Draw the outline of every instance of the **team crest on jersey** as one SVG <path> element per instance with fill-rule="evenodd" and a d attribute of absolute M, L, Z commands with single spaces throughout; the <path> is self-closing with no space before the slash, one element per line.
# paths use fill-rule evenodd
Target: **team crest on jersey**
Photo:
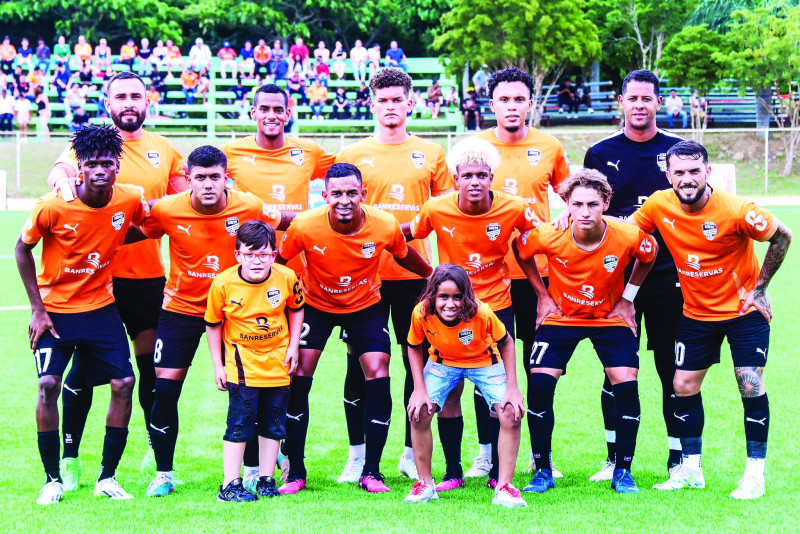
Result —
<path fill-rule="evenodd" d="M 290 149 L 289 154 L 290 158 L 296 165 L 301 166 L 304 160 L 304 149 Z"/>
<path fill-rule="evenodd" d="M 256 329 L 264 331 L 269 331 L 270 327 L 268 320 L 268 318 L 263 316 L 260 316 L 256 318 Z"/>
<path fill-rule="evenodd" d="M 458 333 L 459 341 L 466 346 L 470 344 L 473 339 L 474 335 L 472 330 L 468 329 L 465 329 Z"/>
<path fill-rule="evenodd" d="M 666 153 L 661 153 L 657 155 L 657 163 L 659 167 L 662 172 L 666 172 L 667 170 L 667 160 Z"/>
<path fill-rule="evenodd" d="M 281 300 L 281 291 L 276 288 L 272 288 L 267 291 L 266 296 L 267 300 L 273 307 L 277 307 Z"/>
<path fill-rule="evenodd" d="M 365 258 L 371 258 L 374 254 L 376 250 L 376 244 L 373 242 L 368 242 L 363 244 L 361 249 L 363 254 L 364 254 Z"/>
<path fill-rule="evenodd" d="M 160 164 L 160 153 L 154 150 L 148 150 L 146 156 L 148 161 L 154 168 L 158 169 Z"/>
<path fill-rule="evenodd" d="M 417 151 L 413 151 L 411 154 L 412 163 L 414 164 L 415 168 L 420 169 L 424 166 L 425 162 L 425 154 L 421 152 Z"/>
<path fill-rule="evenodd" d="M 713 222 L 704 222 L 702 226 L 702 231 L 705 237 L 710 241 L 714 239 L 717 234 L 718 228 L 717 230 L 717 225 Z"/>
<path fill-rule="evenodd" d="M 111 223 L 115 230 L 119 231 L 123 225 L 125 221 L 125 216 L 124 212 L 120 211 L 112 215 Z"/>
<path fill-rule="evenodd" d="M 532 166 L 536 166 L 540 163 L 541 159 L 541 150 L 534 148 L 527 150 L 527 158 L 529 162 Z"/>
<path fill-rule="evenodd" d="M 234 216 L 225 219 L 225 228 L 227 232 L 228 232 L 230 236 L 235 236 L 240 226 L 240 222 L 238 218 Z"/>
<path fill-rule="evenodd" d="M 487 235 L 491 241 L 495 241 L 500 234 L 501 230 L 501 225 L 495 222 L 487 225 L 486 230 Z"/>
<path fill-rule="evenodd" d="M 613 255 L 607 255 L 603 260 L 603 265 L 607 272 L 612 273 L 618 265 L 618 257 Z"/>

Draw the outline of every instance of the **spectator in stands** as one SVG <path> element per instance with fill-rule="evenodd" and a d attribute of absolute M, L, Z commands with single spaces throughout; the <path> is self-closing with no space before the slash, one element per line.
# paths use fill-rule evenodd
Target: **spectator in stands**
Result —
<path fill-rule="evenodd" d="M 290 48 L 289 52 L 289 56 L 296 61 L 296 57 L 300 55 L 300 58 L 303 70 L 307 72 L 309 71 L 309 59 L 310 53 L 308 47 L 304 44 L 303 39 L 298 37 L 295 41 L 295 44 Z M 293 64 L 289 66 L 294 70 L 295 66 Z"/>
<path fill-rule="evenodd" d="M 160 102 L 167 103 L 167 97 L 168 89 L 167 85 L 165 81 L 165 74 L 161 72 L 157 63 L 154 66 L 153 72 L 150 77 L 151 81 L 151 85 L 158 91 L 161 97 L 159 100 Z"/>
<path fill-rule="evenodd" d="M 325 41 L 319 41 L 317 49 L 314 50 L 314 57 L 317 63 L 321 62 L 327 65 L 330 63 L 330 50 L 326 46 Z"/>
<path fill-rule="evenodd" d="M 149 102 L 147 113 L 147 117 L 155 117 L 160 115 L 160 110 L 161 94 L 156 87 L 157 86 L 151 84 L 148 89 L 146 95 Z"/>
<path fill-rule="evenodd" d="M 44 73 L 41 68 L 38 64 L 29 75 L 28 78 L 31 88 L 34 92 L 38 88 L 44 89 L 44 85 L 45 81 Z"/>
<path fill-rule="evenodd" d="M 363 81 L 360 87 L 357 91 L 354 105 L 356 113 L 356 119 L 360 120 L 363 118 L 367 120 L 371 119 L 370 102 L 370 90 Z M 363 116 L 361 111 L 362 107 L 365 109 Z"/>
<path fill-rule="evenodd" d="M 94 75 L 92 67 L 89 62 L 83 62 L 81 70 L 75 73 L 72 78 L 72 84 L 78 86 L 81 95 L 85 100 L 90 91 L 96 91 L 97 87 L 93 82 Z"/>
<path fill-rule="evenodd" d="M 9 36 L 5 36 L 2 43 L 0 46 L 0 70 L 7 74 L 13 72 L 13 65 L 17 54 L 16 49 L 11 43 Z"/>
<path fill-rule="evenodd" d="M 195 71 L 193 66 L 190 63 L 181 75 L 180 79 L 182 88 L 185 98 L 186 104 L 193 104 L 194 102 L 195 96 L 199 82 L 199 76 Z"/>
<path fill-rule="evenodd" d="M 136 58 L 138 62 L 138 72 L 139 76 L 150 76 L 153 69 L 153 51 L 150 47 L 149 39 L 143 37 L 140 42 L 140 46 L 138 50 Z"/>
<path fill-rule="evenodd" d="M 296 101 L 293 96 L 289 95 L 287 108 L 288 114 L 288 119 L 284 126 L 284 133 L 290 133 L 296 117 L 296 109 L 297 105 Z"/>
<path fill-rule="evenodd" d="M 211 68 L 212 54 L 210 48 L 206 45 L 204 43 L 202 38 L 198 37 L 195 41 L 195 43 L 190 50 L 189 57 L 189 64 L 193 66 L 195 71 L 199 71 L 202 68 L 206 68 L 206 70 L 210 72 Z"/>
<path fill-rule="evenodd" d="M 156 46 L 153 50 L 154 62 L 154 66 L 160 69 L 166 69 L 167 65 L 166 61 L 168 56 L 168 51 L 162 39 L 158 39 Z"/>
<path fill-rule="evenodd" d="M 428 88 L 427 93 L 426 104 L 431 114 L 431 119 L 437 120 L 441 106 L 443 102 L 443 95 L 441 87 L 439 84 L 438 79 L 434 79 L 432 86 Z"/>
<path fill-rule="evenodd" d="M 576 118 L 581 104 L 586 105 L 588 113 L 593 113 L 592 102 L 589 90 L 584 84 L 583 79 L 579 78 L 576 81 L 576 85 L 574 90 Z"/>
<path fill-rule="evenodd" d="M 105 38 L 101 38 L 97 47 L 95 47 L 94 55 L 96 68 L 100 71 L 105 71 L 112 63 L 112 53 L 110 47 L 109 47 Z"/>
<path fill-rule="evenodd" d="M 19 127 L 19 131 L 21 138 L 26 140 L 28 136 L 28 127 L 31 117 L 31 102 L 24 95 L 17 92 L 15 96 L 14 107 L 13 106 L 15 119 Z"/>
<path fill-rule="evenodd" d="M 77 61 L 77 69 L 81 70 L 84 65 L 92 61 L 93 53 L 92 45 L 86 41 L 85 36 L 81 35 L 78 37 L 78 41 L 74 46 L 74 55 Z"/>
<path fill-rule="evenodd" d="M 66 43 L 66 38 L 62 35 L 58 37 L 56 46 L 54 44 L 52 55 L 54 61 L 63 63 L 67 71 L 70 71 L 69 63 L 71 56 L 70 48 Z"/>
<path fill-rule="evenodd" d="M 137 55 L 137 48 L 132 38 L 129 38 L 126 43 L 121 47 L 119 57 L 119 63 L 128 66 L 129 70 L 133 72 L 133 67 L 135 59 Z"/>
<path fill-rule="evenodd" d="M 210 75 L 208 70 L 204 67 L 199 70 L 197 90 L 196 94 L 202 97 L 203 105 L 206 105 L 207 101 L 207 95 L 209 91 L 210 87 Z"/>
<path fill-rule="evenodd" d="M 104 81 L 109 80 L 113 77 L 115 73 L 112 65 L 108 65 L 104 71 L 96 71 L 94 75 Z"/>
<path fill-rule="evenodd" d="M 64 94 L 68 88 L 71 82 L 71 77 L 65 63 L 58 61 L 56 67 L 51 83 L 57 90 L 59 103 L 64 101 Z"/>
<path fill-rule="evenodd" d="M 387 67 L 395 67 L 407 72 L 408 70 L 408 61 L 403 49 L 398 47 L 398 42 L 393 40 L 390 44 L 390 49 L 386 53 Z"/>
<path fill-rule="evenodd" d="M 86 125 L 90 124 L 90 118 L 86 112 L 84 106 L 79 106 L 75 111 L 71 118 L 70 123 L 69 129 L 72 134 L 82 129 Z"/>
<path fill-rule="evenodd" d="M 356 40 L 353 48 L 351 49 L 350 54 L 351 63 L 355 80 L 358 82 L 366 81 L 366 66 L 368 58 L 368 51 L 364 48 L 361 40 Z"/>
<path fill-rule="evenodd" d="M 381 49 L 380 44 L 376 43 L 368 50 L 368 62 L 370 75 L 370 79 L 382 66 L 382 60 Z"/>
<path fill-rule="evenodd" d="M 250 78 L 254 77 L 255 64 L 254 59 L 254 52 L 251 41 L 247 40 L 239 52 L 240 61 L 239 68 L 240 76 L 242 77 L 246 76 Z"/>
<path fill-rule="evenodd" d="M 48 73 L 50 64 L 51 56 L 52 55 L 51 50 L 45 43 L 44 39 L 40 38 L 39 37 L 36 52 L 36 54 L 38 65 L 44 73 Z"/>
<path fill-rule="evenodd" d="M 285 57 L 282 57 L 278 60 L 274 60 L 275 67 L 273 79 L 275 80 L 287 80 L 290 74 L 289 69 L 289 63 Z"/>
<path fill-rule="evenodd" d="M 427 110 L 425 97 L 418 88 L 413 95 L 409 109 L 410 110 L 407 116 L 414 116 L 417 118 L 421 118 L 425 114 Z"/>
<path fill-rule="evenodd" d="M 17 65 L 14 70 L 13 77 L 13 87 L 15 91 L 18 91 L 27 97 L 28 95 L 32 96 L 32 92 L 29 85 L 27 75 L 23 71 L 21 66 Z"/>
<path fill-rule="evenodd" d="M 347 52 L 343 48 L 341 41 L 335 41 L 335 47 L 332 53 L 333 65 L 333 70 L 337 76 L 337 80 L 344 78 L 346 70 L 346 65 L 345 61 L 347 57 Z"/>
<path fill-rule="evenodd" d="M 231 74 L 231 78 L 235 78 L 238 71 L 236 61 L 237 53 L 231 46 L 230 41 L 224 41 L 223 46 L 218 51 L 216 55 L 220 60 L 220 71 L 222 79 L 226 78 L 226 70 L 230 70 Z"/>
<path fill-rule="evenodd" d="M 670 96 L 666 98 L 664 104 L 665 104 L 669 128 L 674 128 L 674 118 L 679 117 L 682 121 L 682 128 L 687 128 L 688 122 L 688 116 L 683 107 L 683 102 L 682 98 L 677 96 L 677 92 L 674 90 L 670 90 Z"/>
<path fill-rule="evenodd" d="M 34 51 L 30 47 L 29 40 L 24 36 L 21 41 L 21 47 L 17 51 L 17 64 L 24 67 L 27 72 L 31 71 L 33 67 L 33 63 Z"/>
<path fill-rule="evenodd" d="M 9 84 L 8 79 L 8 75 L 0 70 L 0 88 L 4 89 L 8 89 Z"/>
<path fill-rule="evenodd" d="M 460 100 L 457 92 L 455 87 L 451 87 L 449 92 L 447 96 L 445 97 L 444 102 L 445 107 L 448 113 L 451 111 L 451 107 L 455 111 L 459 111 L 459 104 Z"/>
<path fill-rule="evenodd" d="M 703 129 L 707 128 L 708 120 L 708 107 L 706 98 L 699 96 L 698 91 L 694 90 L 690 98 L 690 106 L 692 126 L 693 129 Z"/>
<path fill-rule="evenodd" d="M 0 90 L 0 132 L 11 132 L 13 129 L 14 105 L 14 99 L 5 87 Z"/>
<path fill-rule="evenodd" d="M 304 74 L 300 71 L 293 71 L 287 81 L 287 87 L 290 94 L 298 94 L 301 100 L 301 104 L 306 105 L 308 101 L 306 94 L 306 82 Z"/>
<path fill-rule="evenodd" d="M 487 94 L 488 90 L 488 77 L 485 70 L 489 67 L 484 63 L 481 68 L 480 68 L 473 74 L 472 79 L 474 90 L 476 93 L 476 98 L 481 98 Z"/>
<path fill-rule="evenodd" d="M 265 43 L 264 39 L 260 39 L 253 52 L 254 62 L 254 74 L 260 76 L 269 76 L 272 72 L 270 65 L 270 63 L 273 57 L 273 52 Z"/>
<path fill-rule="evenodd" d="M 313 85 L 309 87 L 307 92 L 312 112 L 312 120 L 323 120 L 322 112 L 323 108 L 327 101 L 328 95 L 328 89 L 322 85 L 320 80 L 316 80 Z"/>
<path fill-rule="evenodd" d="M 350 111 L 351 103 L 346 94 L 345 88 L 340 86 L 336 90 L 336 95 L 333 102 L 332 118 L 336 120 L 340 119 L 340 113 L 343 114 L 342 119 L 350 119 Z"/>
<path fill-rule="evenodd" d="M 277 68 L 278 64 L 282 60 L 287 60 L 287 66 L 288 62 L 284 48 L 283 50 L 282 44 L 280 40 L 275 40 L 271 51 L 272 57 L 272 61 L 274 62 L 273 69 L 273 73 Z"/>
<path fill-rule="evenodd" d="M 568 119 L 570 114 L 574 113 L 577 109 L 575 99 L 574 88 L 572 87 L 571 80 L 566 79 L 562 86 L 556 94 L 559 108 L 558 112 L 563 114 L 564 107 L 567 107 Z"/>
<path fill-rule="evenodd" d="M 295 72 L 302 72 L 304 76 L 307 76 L 309 71 L 305 68 L 305 64 L 303 58 L 299 54 L 291 55 L 290 53 L 289 62 L 289 67 L 290 71 Z"/>
<path fill-rule="evenodd" d="M 481 129 L 482 125 L 481 126 L 480 108 L 477 99 L 477 92 L 474 90 L 468 92 L 463 102 L 462 107 L 464 119 L 464 126 L 467 131 Z"/>
<path fill-rule="evenodd" d="M 70 117 L 77 112 L 78 108 L 84 107 L 86 104 L 86 98 L 81 93 L 78 85 L 70 85 L 64 100 L 66 111 Z"/>
<path fill-rule="evenodd" d="M 323 85 L 327 88 L 329 83 L 330 75 L 330 68 L 327 63 L 317 59 L 315 69 L 316 79 L 322 82 Z"/>
<path fill-rule="evenodd" d="M 46 143 L 50 141 L 49 121 L 51 117 L 51 111 L 49 99 L 41 86 L 35 88 L 34 94 L 38 112 L 39 124 Z"/>
<path fill-rule="evenodd" d="M 183 71 L 184 67 L 184 64 L 181 51 L 179 47 L 173 43 L 172 39 L 168 39 L 166 43 L 167 53 L 167 61 L 166 65 L 167 71 L 167 75 L 169 78 L 173 77 L 172 72 L 173 68 L 177 67 L 179 71 Z"/>
<path fill-rule="evenodd" d="M 237 80 L 237 85 L 231 89 L 234 94 L 234 106 L 238 112 L 239 120 L 245 120 L 248 118 L 248 108 L 249 108 L 247 96 L 249 92 L 247 88 L 243 86 L 242 78 L 240 76 Z"/>

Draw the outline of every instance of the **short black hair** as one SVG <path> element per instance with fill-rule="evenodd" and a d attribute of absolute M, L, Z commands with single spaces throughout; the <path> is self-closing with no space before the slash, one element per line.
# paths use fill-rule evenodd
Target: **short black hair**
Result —
<path fill-rule="evenodd" d="M 362 183 L 362 176 L 360 170 L 354 165 L 347 163 L 334 163 L 328 170 L 325 175 L 325 186 L 327 187 L 330 179 L 335 178 L 342 178 L 350 176 L 355 176 L 360 186 Z"/>
<path fill-rule="evenodd" d="M 369 86 L 374 95 L 378 89 L 393 87 L 402 87 L 406 96 L 410 93 L 412 86 L 412 77 L 399 68 L 391 67 L 387 67 L 377 71 L 370 79 Z"/>
<path fill-rule="evenodd" d="M 187 160 L 187 166 L 190 170 L 194 167 L 199 167 L 208 168 L 216 166 L 220 166 L 224 169 L 227 169 L 227 158 L 225 154 L 216 147 L 209 145 L 204 145 L 193 150 L 190 154 Z"/>
<path fill-rule="evenodd" d="M 281 88 L 274 84 L 265 84 L 258 89 L 255 94 L 253 100 L 254 106 L 257 103 L 259 94 L 279 94 L 283 96 L 285 106 L 288 106 L 289 99 L 288 95 L 285 90 Z"/>
<path fill-rule="evenodd" d="M 274 228 L 265 222 L 258 220 L 248 220 L 239 227 L 236 237 L 236 250 L 240 249 L 242 245 L 249 247 L 251 251 L 264 248 L 268 246 L 274 251 L 276 250 L 276 234 Z"/>
<path fill-rule="evenodd" d="M 511 66 L 494 73 L 488 83 L 488 90 L 490 99 L 493 98 L 494 91 L 498 84 L 504 82 L 508 83 L 513 82 L 521 82 L 525 84 L 530 93 L 529 98 L 533 97 L 534 89 L 534 82 L 530 75 L 515 66 Z"/>
<path fill-rule="evenodd" d="M 644 83 L 649 83 L 653 85 L 655 95 L 659 97 L 660 89 L 660 83 L 658 78 L 650 70 L 633 70 L 624 79 L 622 85 L 622 93 L 624 96 L 629 82 L 634 81 Z"/>
<path fill-rule="evenodd" d="M 668 170 L 670 166 L 670 157 L 674 156 L 680 159 L 685 159 L 702 160 L 706 166 L 708 163 L 708 153 L 705 147 L 696 141 L 692 140 L 682 141 L 672 146 L 666 153 L 666 162 Z"/>
<path fill-rule="evenodd" d="M 139 81 L 146 90 L 146 85 L 142 78 L 135 73 L 128 71 L 121 71 L 113 76 L 109 81 L 107 87 L 107 92 L 110 96 L 111 92 L 111 89 L 114 83 L 121 80 L 134 79 Z"/>
<path fill-rule="evenodd" d="M 99 155 L 110 155 L 116 159 L 120 159 L 123 151 L 123 141 L 116 127 L 104 125 L 88 125 L 74 133 L 71 140 L 71 144 L 78 161 L 85 161 L 90 159 Z"/>

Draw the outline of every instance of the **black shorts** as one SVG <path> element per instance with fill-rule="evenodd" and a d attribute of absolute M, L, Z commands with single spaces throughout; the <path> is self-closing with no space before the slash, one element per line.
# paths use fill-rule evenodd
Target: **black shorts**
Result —
<path fill-rule="evenodd" d="M 530 283 L 527 279 L 512 279 L 510 287 L 510 293 L 516 321 L 516 337 L 522 340 L 524 344 L 532 344 L 535 338 L 536 328 L 538 297 Z M 548 287 L 548 277 L 543 278 L 546 287 Z"/>
<path fill-rule="evenodd" d="M 322 311 L 308 304 L 304 308 L 305 312 L 303 330 L 300 341 L 300 349 L 323 350 L 332 331 L 335 326 L 340 326 L 343 333 L 342 339 L 346 341 L 353 350 L 353 355 L 358 356 L 370 352 L 379 352 L 390 354 L 391 344 L 388 328 L 388 321 L 382 304 L 379 302 L 362 310 L 349 313 L 338 314 Z"/>
<path fill-rule="evenodd" d="M 734 367 L 765 367 L 769 345 L 770 325 L 760 313 L 755 311 L 744 316 L 722 321 L 701 321 L 682 316 L 675 346 L 675 360 L 676 370 L 698 371 L 707 369 L 720 361 L 720 351 L 723 338 L 727 337 L 731 352 Z"/>
<path fill-rule="evenodd" d="M 644 316 L 644 323 L 647 336 L 647 349 L 653 351 L 657 350 L 670 352 L 674 345 L 679 325 L 683 312 L 684 301 L 681 291 L 678 287 L 673 290 L 656 296 L 651 296 L 639 294 L 634 302 L 638 335 L 640 339 L 642 331 L 642 320 Z"/>
<path fill-rule="evenodd" d="M 381 289 L 381 300 L 386 318 L 390 316 L 397 343 L 401 345 L 407 345 L 407 341 L 413 310 L 417 303 L 427 284 L 426 280 L 420 279 L 412 280 L 387 280 L 382 282 Z"/>
<path fill-rule="evenodd" d="M 566 371 L 566 367 L 578 343 L 584 339 L 590 339 L 599 358 L 604 368 L 625 367 L 639 368 L 637 341 L 630 328 L 621 326 L 602 326 L 596 327 L 549 325 L 542 325 L 537 332 L 529 362 L 529 370 L 536 368 L 552 368 Z"/>
<path fill-rule="evenodd" d="M 515 318 L 514 309 L 513 305 L 499 310 L 494 310 L 495 315 L 497 316 L 499 320 L 503 323 L 506 328 L 508 335 L 510 335 L 512 339 L 515 339 Z"/>
<path fill-rule="evenodd" d="M 73 314 L 63 313 L 48 313 L 60 338 L 56 338 L 48 331 L 43 334 L 34 353 L 35 361 L 39 378 L 48 375 L 62 376 L 74 352 L 78 354 L 81 364 L 81 370 L 88 385 L 93 386 L 107 383 L 111 380 L 125 378 L 134 376 L 130 358 L 130 352 L 123 325 L 115 304 L 111 304 L 95 310 Z"/>
<path fill-rule="evenodd" d="M 142 331 L 157 328 L 159 314 L 163 301 L 166 277 L 139 279 L 120 278 L 116 277 L 113 280 L 113 292 L 119 312 L 130 339 L 135 340 Z"/>
<path fill-rule="evenodd" d="M 206 329 L 205 317 L 200 317 L 177 313 L 162 309 L 159 316 L 157 335 L 154 354 L 154 367 L 161 368 L 185 369 L 190 367 L 198 347 L 200 340 Z"/>
<path fill-rule="evenodd" d="M 257 431 L 259 436 L 275 440 L 280 440 L 286 438 L 286 416 L 289 402 L 290 386 L 268 387 L 253 387 L 228 383 L 229 403 L 226 431 L 222 440 L 239 443 L 245 442 L 254 437 Z"/>

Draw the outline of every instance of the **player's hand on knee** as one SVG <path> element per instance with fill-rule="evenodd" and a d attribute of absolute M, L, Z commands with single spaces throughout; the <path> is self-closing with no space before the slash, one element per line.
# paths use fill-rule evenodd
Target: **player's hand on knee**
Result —
<path fill-rule="evenodd" d="M 218 390 L 223 391 L 227 391 L 227 376 L 224 367 L 215 367 L 215 380 Z"/>
<path fill-rule="evenodd" d="M 619 317 L 630 327 L 635 336 L 637 333 L 637 325 L 635 319 L 635 309 L 633 303 L 627 299 L 621 298 L 607 316 L 608 319 Z"/>
<path fill-rule="evenodd" d="M 415 389 L 410 398 L 407 409 L 408 415 L 410 421 L 419 422 L 420 418 L 423 414 L 423 407 L 427 408 L 426 415 L 432 414 L 434 410 L 432 402 L 426 392 L 420 392 L 419 390 Z"/>
<path fill-rule="evenodd" d="M 55 329 L 51 319 L 46 311 L 43 310 L 38 312 L 33 312 L 29 328 L 29 336 L 30 346 L 32 350 L 35 350 L 41 337 L 45 332 L 49 331 L 55 338 L 60 339 L 60 338 Z"/>
<path fill-rule="evenodd" d="M 772 313 L 770 301 L 766 291 L 755 289 L 751 292 L 747 293 L 743 300 L 743 303 L 739 313 L 742 315 L 746 314 L 751 308 L 754 308 L 763 315 L 768 322 L 770 322 L 772 318 Z"/>
<path fill-rule="evenodd" d="M 288 368 L 287 371 L 290 376 L 294 374 L 297 369 L 299 360 L 299 349 L 291 346 L 287 350 L 286 357 L 284 363 L 284 365 Z"/>
<path fill-rule="evenodd" d="M 569 228 L 569 223 L 570 217 L 568 209 L 564 209 L 556 218 L 551 221 L 552 226 L 562 232 Z"/>
<path fill-rule="evenodd" d="M 501 403 L 501 410 L 504 414 L 507 409 L 513 410 L 514 418 L 515 421 L 520 421 L 525 411 L 525 406 L 523 397 L 519 389 L 508 387 Z"/>
<path fill-rule="evenodd" d="M 551 315 L 555 315 L 563 317 L 563 313 L 558 306 L 553 298 L 548 295 L 538 298 L 537 309 L 536 330 L 540 327 L 546 318 Z"/>

